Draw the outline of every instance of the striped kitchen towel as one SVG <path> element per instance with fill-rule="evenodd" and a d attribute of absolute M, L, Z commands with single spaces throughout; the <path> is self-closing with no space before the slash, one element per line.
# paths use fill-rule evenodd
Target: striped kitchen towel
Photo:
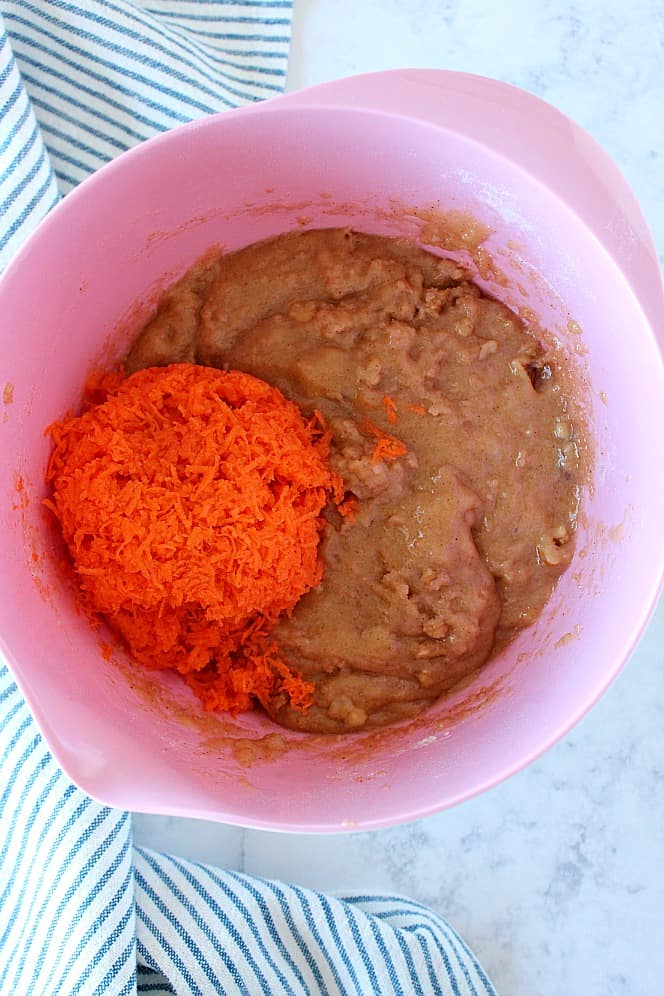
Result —
<path fill-rule="evenodd" d="M 87 0 L 82 4 L 58 0 L 0 0 L 0 270 L 28 233 L 58 199 L 90 173 L 127 148 L 159 132 L 205 114 L 268 97 L 283 90 L 286 75 L 293 0 L 235 0 L 231 3 L 202 0 L 144 0 L 140 4 L 119 0 Z"/>
<path fill-rule="evenodd" d="M 472 953 L 446 921 L 420 904 L 399 897 L 363 895 L 336 898 L 295 886 L 221 870 L 132 846 L 130 815 L 96 803 L 73 785 L 52 759 L 6 666 L 0 667 L 0 993 L 15 996 L 96 996 L 100 994 L 228 994 L 232 996 L 347 994 L 391 996 L 495 996 L 495 991 Z"/>
<path fill-rule="evenodd" d="M 375 994 L 489 996 L 494 989 L 469 949 L 444 919 L 418 904 L 398 897 L 358 895 L 336 898 L 294 886 L 226 871 L 132 847 L 130 815 L 96 803 L 73 785 L 53 760 L 4 662 L 0 664 L 0 995 L 25 996 L 124 994 Z M 0 0 L 0 269 L 57 199 L 108 159 L 152 134 L 199 115 L 268 96 L 282 89 L 286 73 L 292 3 L 288 0 L 236 0 L 232 2 L 90 0 L 77 4 L 59 0 Z"/>

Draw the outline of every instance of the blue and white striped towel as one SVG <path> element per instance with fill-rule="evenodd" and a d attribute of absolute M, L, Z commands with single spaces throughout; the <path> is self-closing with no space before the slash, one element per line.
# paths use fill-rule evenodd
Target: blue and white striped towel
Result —
<path fill-rule="evenodd" d="M 465 943 L 443 919 L 415 902 L 388 896 L 350 896 L 340 899 L 289 885 L 225 871 L 132 847 L 130 815 L 95 803 L 72 784 L 52 759 L 6 666 L 0 660 L 0 993 L 9 996 L 91 996 L 140 992 L 159 994 L 443 994 L 451 996 L 496 996 L 493 987 Z M 237 0 L 231 2 L 92 0 L 75 4 L 60 0 L 0 0 L 0 268 L 59 197 L 107 160 L 154 133 L 200 115 L 277 93 L 285 83 L 292 0 Z"/>

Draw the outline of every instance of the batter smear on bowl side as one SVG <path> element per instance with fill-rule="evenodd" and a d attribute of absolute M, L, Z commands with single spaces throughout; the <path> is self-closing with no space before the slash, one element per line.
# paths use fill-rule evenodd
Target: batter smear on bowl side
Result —
<path fill-rule="evenodd" d="M 165 293 L 156 314 L 139 335 L 127 357 L 126 373 L 172 364 L 193 364 L 245 372 L 270 384 L 301 409 L 305 420 L 320 419 L 326 447 L 319 553 L 321 568 L 290 608 L 268 618 L 271 652 L 295 684 L 275 680 L 247 693 L 243 708 L 257 699 L 278 724 L 305 731 L 342 732 L 386 725 L 413 715 L 469 677 L 537 617 L 571 558 L 580 487 L 581 420 L 555 359 L 511 310 L 482 293 L 462 267 L 401 240 L 332 229 L 287 234 L 224 256 L 208 256 Z M 190 683 L 212 682 L 214 663 L 207 662 Z"/>

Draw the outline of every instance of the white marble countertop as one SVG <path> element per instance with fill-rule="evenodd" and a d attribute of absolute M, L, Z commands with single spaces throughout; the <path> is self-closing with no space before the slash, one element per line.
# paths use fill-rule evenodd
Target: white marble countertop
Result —
<path fill-rule="evenodd" d="M 410 825 L 371 833 L 329 837 L 271 834 L 188 820 L 139 815 L 134 818 L 134 842 L 227 867 L 325 889 L 390 889 L 418 899 L 447 916 L 475 950 L 504 996 L 662 996 L 664 983 L 664 601 L 625 670 L 589 716 L 544 757 L 499 787 L 452 810 Z M 626 7 L 618 0 L 507 0 L 499 4 L 483 0 L 296 0 L 289 86 L 295 88 L 348 74 L 401 66 L 429 66 L 462 70 L 500 78 L 539 94 L 585 126 L 615 158 L 636 191 L 664 258 L 664 133 L 660 111 L 664 103 L 664 8 L 659 0 L 634 0 Z"/>

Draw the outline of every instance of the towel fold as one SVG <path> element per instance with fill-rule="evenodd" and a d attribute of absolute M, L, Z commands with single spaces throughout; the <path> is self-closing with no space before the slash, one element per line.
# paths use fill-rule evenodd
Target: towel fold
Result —
<path fill-rule="evenodd" d="M 99 805 L 74 786 L 53 760 L 4 662 L 0 665 L 0 992 L 20 996 L 127 994 L 363 994 L 491 996 L 496 992 L 465 943 L 444 919 L 417 903 L 399 897 L 363 895 L 336 898 L 291 885 L 224 871 L 132 846 L 130 814 Z M 0 13 L 0 269 L 58 198 L 113 156 L 156 133 L 200 115 L 270 96 L 284 88 L 292 8 L 290 0 L 238 0 L 234 3 L 101 0 L 82 3 L 1 0 Z"/>

